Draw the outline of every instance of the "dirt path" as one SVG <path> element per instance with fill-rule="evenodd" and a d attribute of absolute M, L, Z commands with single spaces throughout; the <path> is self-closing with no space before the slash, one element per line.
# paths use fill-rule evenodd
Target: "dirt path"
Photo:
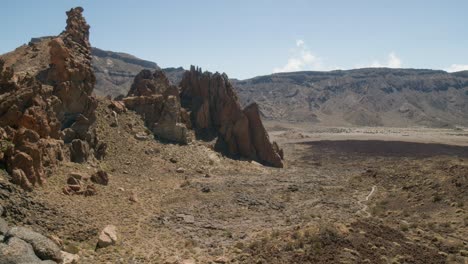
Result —
<path fill-rule="evenodd" d="M 374 185 L 371 190 L 369 194 L 368 194 L 364 200 L 362 200 L 358 201 L 358 204 L 363 207 L 356 213 L 359 214 L 361 212 L 365 213 L 367 218 L 370 217 L 371 217 L 371 213 L 368 212 L 368 205 L 364 204 L 364 203 L 369 201 L 370 197 L 373 195 L 377 188 L 378 187 Z"/>

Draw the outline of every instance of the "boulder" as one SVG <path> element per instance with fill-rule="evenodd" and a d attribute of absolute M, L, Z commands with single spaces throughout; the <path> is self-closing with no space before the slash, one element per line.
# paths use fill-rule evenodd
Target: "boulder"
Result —
<path fill-rule="evenodd" d="M 108 173 L 102 170 L 99 170 L 91 176 L 91 181 L 97 184 L 104 185 L 108 185 L 109 179 Z"/>
<path fill-rule="evenodd" d="M 70 158 L 72 162 L 81 163 L 83 163 L 87 161 L 89 156 L 90 148 L 89 150 L 89 145 L 85 141 L 78 139 L 74 139 L 71 144 L 70 149 Z"/>
<path fill-rule="evenodd" d="M 0 243 L 0 263 L 11 264 L 37 263 L 41 263 L 41 259 L 36 256 L 32 246 L 19 238 L 12 237 L 7 240 L 6 244 Z"/>
<path fill-rule="evenodd" d="M 97 248 L 104 248 L 113 245 L 117 242 L 117 234 L 116 227 L 113 225 L 107 225 L 101 232 L 98 239 Z"/>
<path fill-rule="evenodd" d="M 36 255 L 42 260 L 51 260 L 59 262 L 63 260 L 60 251 L 60 249 L 53 241 L 46 237 L 27 228 L 23 227 L 13 227 L 6 233 L 5 237 L 8 239 L 20 239 L 30 244 L 32 247 Z"/>
<path fill-rule="evenodd" d="M 10 228 L 7 222 L 2 218 L 0 218 L 0 235 L 4 235 L 8 232 Z"/>

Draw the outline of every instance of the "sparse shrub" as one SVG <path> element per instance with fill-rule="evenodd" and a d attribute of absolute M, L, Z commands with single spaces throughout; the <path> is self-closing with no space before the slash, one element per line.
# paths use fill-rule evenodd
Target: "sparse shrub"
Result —
<path fill-rule="evenodd" d="M 190 186 L 190 181 L 189 180 L 185 180 L 185 181 L 181 183 L 180 187 L 183 188 Z"/>
<path fill-rule="evenodd" d="M 14 147 L 14 145 L 11 141 L 3 139 L 1 140 L 0 141 L 0 152 L 2 152 L 3 153 L 7 151 L 9 147 Z"/>
<path fill-rule="evenodd" d="M 400 227 L 401 231 L 406 232 L 409 230 L 409 226 L 406 224 L 401 224 Z"/>
<path fill-rule="evenodd" d="M 442 201 L 442 197 L 437 193 L 433 195 L 432 200 L 434 203 Z"/>
<path fill-rule="evenodd" d="M 235 246 L 236 248 L 240 249 L 244 249 L 245 246 L 243 242 L 240 241 L 236 243 Z"/>

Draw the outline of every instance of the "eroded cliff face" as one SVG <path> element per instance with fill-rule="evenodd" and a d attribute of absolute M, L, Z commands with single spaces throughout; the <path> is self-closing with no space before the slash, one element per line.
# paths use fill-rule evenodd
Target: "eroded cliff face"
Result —
<path fill-rule="evenodd" d="M 186 125 L 183 121 L 187 115 L 185 111 L 181 108 L 178 88 L 170 83 L 164 73 L 160 69 L 153 72 L 149 70 L 142 70 L 135 78 L 127 97 L 124 100 L 125 105 L 128 109 L 133 110 L 144 118 L 146 126 L 159 138 L 183 144 L 187 144 L 191 139 Z"/>
<path fill-rule="evenodd" d="M 23 67 L 20 73 L 16 74 L 12 67 L 4 67 L 4 61 L 0 62 L 0 141 L 2 145 L 0 159 L 12 177 L 12 181 L 29 190 L 36 185 L 44 183 L 47 174 L 59 161 L 69 158 L 73 161 L 82 162 L 94 159 L 94 149 L 99 149 L 103 144 L 98 141 L 93 126 L 97 101 L 91 94 L 95 83 L 95 79 L 91 66 L 91 62 L 89 38 L 89 27 L 82 15 L 83 9 L 78 7 L 67 12 L 68 19 L 66 29 L 58 37 L 51 39 L 45 39 L 47 45 L 30 45 L 24 54 L 9 56 L 9 64 L 36 65 L 32 68 Z M 41 59 L 48 59 L 48 63 L 44 61 L 37 62 Z"/>
<path fill-rule="evenodd" d="M 208 72 L 202 73 L 201 69 L 192 66 L 190 71 L 185 73 L 180 85 L 181 89 L 180 97 L 183 107 L 189 110 L 192 124 L 197 136 L 201 138 L 208 139 L 218 137 L 216 147 L 220 150 L 232 156 L 243 157 L 261 162 L 263 164 L 276 167 L 283 167 L 282 159 L 271 143 L 261 121 L 257 105 L 251 105 L 242 110 L 239 101 L 229 80 L 226 74 L 221 74 L 217 73 L 213 74 Z"/>

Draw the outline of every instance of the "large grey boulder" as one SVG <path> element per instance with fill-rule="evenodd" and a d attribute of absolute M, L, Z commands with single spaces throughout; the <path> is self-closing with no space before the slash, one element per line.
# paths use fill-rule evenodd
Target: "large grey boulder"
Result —
<path fill-rule="evenodd" d="M 15 237 L 11 237 L 6 244 L 0 243 L 0 264 L 12 264 L 37 263 L 41 263 L 41 259 L 36 256 L 34 251 L 31 245 L 24 241 L 20 239 Z"/>
<path fill-rule="evenodd" d="M 5 236 L 7 239 L 16 238 L 22 239 L 31 245 L 36 255 L 42 260 L 53 260 L 57 262 L 61 262 L 62 260 L 60 249 L 53 241 L 42 235 L 27 228 L 23 227 L 13 227 L 7 232 Z"/>
<path fill-rule="evenodd" d="M 7 222 L 2 218 L 0 218 L 0 235 L 5 235 L 8 231 L 10 229 Z"/>

